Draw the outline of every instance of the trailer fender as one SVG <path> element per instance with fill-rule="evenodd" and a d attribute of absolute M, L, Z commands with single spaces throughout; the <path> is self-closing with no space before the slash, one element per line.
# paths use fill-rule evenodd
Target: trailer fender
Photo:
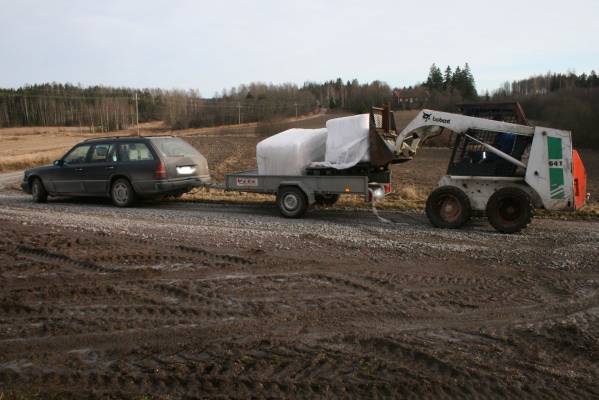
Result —
<path fill-rule="evenodd" d="M 314 190 L 310 188 L 306 185 L 303 183 L 299 181 L 282 181 L 279 186 L 279 188 L 285 186 L 293 186 L 297 187 L 304 192 L 308 200 L 308 205 L 312 205 L 316 202 L 315 197 Z"/>

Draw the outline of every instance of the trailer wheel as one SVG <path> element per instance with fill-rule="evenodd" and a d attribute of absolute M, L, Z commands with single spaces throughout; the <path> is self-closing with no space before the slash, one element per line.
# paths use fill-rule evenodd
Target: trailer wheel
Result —
<path fill-rule="evenodd" d="M 302 190 L 294 186 L 289 186 L 280 188 L 277 195 L 277 205 L 282 215 L 288 218 L 299 218 L 304 215 L 308 207 L 308 203 L 306 195 Z"/>
<path fill-rule="evenodd" d="M 534 210 L 530 196 L 521 189 L 513 187 L 507 187 L 498 190 L 490 197 L 486 207 L 487 217 L 491 225 L 498 231 L 502 233 L 516 233 L 527 227 L 534 215 Z"/>
<path fill-rule="evenodd" d="M 435 189 L 429 196 L 426 203 L 426 215 L 433 226 L 448 229 L 457 229 L 464 225 L 471 218 L 471 206 L 468 197 L 463 191 L 456 187 L 452 186 L 445 186 Z"/>
<path fill-rule="evenodd" d="M 315 201 L 317 205 L 326 206 L 331 206 L 335 204 L 338 200 L 339 198 L 339 194 L 316 194 L 315 197 Z"/>

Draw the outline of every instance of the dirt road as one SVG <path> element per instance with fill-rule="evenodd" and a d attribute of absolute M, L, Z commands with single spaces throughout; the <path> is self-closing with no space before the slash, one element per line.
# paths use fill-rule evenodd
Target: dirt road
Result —
<path fill-rule="evenodd" d="M 149 203 L 133 209 L 116 209 L 107 202 L 56 200 L 40 206 L 17 192 L 2 191 L 0 201 L 0 393 L 69 397 L 89 396 L 178 398 L 195 397 L 444 397 L 580 398 L 599 397 L 599 223 L 537 219 L 524 235 L 497 235 L 483 220 L 460 231 L 432 230 L 421 213 L 382 213 L 394 224 L 381 224 L 370 211 L 314 210 L 302 221 L 280 219 L 274 206 L 179 203 Z"/>

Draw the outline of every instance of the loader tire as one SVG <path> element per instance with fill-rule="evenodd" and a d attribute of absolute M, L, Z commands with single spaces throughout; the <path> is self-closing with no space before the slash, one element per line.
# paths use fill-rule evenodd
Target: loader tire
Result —
<path fill-rule="evenodd" d="M 458 229 L 468 222 L 472 213 L 470 202 L 466 194 L 459 188 L 452 186 L 445 186 L 435 189 L 429 196 L 426 203 L 426 214 L 432 225 L 439 228 L 452 229 Z"/>
<path fill-rule="evenodd" d="M 534 215 L 534 208 L 530 196 L 521 189 L 513 187 L 507 187 L 498 190 L 490 197 L 486 207 L 487 218 L 492 226 L 499 232 L 508 234 L 512 233 L 516 233 L 527 227 Z"/>
<path fill-rule="evenodd" d="M 287 186 L 279 189 L 277 196 L 277 204 L 280 212 L 284 217 L 291 218 L 299 218 L 304 215 L 308 207 L 308 200 L 304 192 L 296 186 Z"/>

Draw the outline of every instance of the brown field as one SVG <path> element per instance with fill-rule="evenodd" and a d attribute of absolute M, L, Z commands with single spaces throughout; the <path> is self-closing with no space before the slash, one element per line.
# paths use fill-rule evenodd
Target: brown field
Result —
<path fill-rule="evenodd" d="M 191 129 L 172 131 L 164 128 L 160 122 L 140 124 L 140 134 L 145 135 L 169 134 L 183 137 L 207 157 L 213 178 L 217 182 L 223 182 L 225 173 L 256 169 L 255 145 L 265 137 L 288 128 L 323 128 L 327 120 L 349 114 L 341 112 L 324 114 L 310 115 L 298 118 L 259 124 L 253 123 L 212 128 Z M 135 136 L 138 130 L 132 128 L 117 132 L 91 133 L 88 128 L 66 127 L 0 128 L 0 172 L 18 170 L 37 165 L 48 164 L 81 140 L 101 136 Z M 445 172 L 450 155 L 449 149 L 440 147 L 422 149 L 413 161 L 400 165 L 392 166 L 394 192 L 376 206 L 385 209 L 418 209 L 423 207 L 428 194 Z M 273 201 L 273 196 L 225 192 L 218 190 L 198 189 L 182 198 L 187 201 L 251 203 L 269 203 Z M 581 216 L 599 216 L 599 204 L 595 203 L 599 196 L 599 151 L 583 149 L 581 155 L 585 163 L 589 177 L 589 191 L 591 195 L 591 204 L 575 214 Z M 343 196 L 335 207 L 364 207 L 362 199 L 354 196 Z M 398 129 L 407 125 L 418 111 L 395 112 Z M 436 143 L 443 143 L 443 138 Z"/>

